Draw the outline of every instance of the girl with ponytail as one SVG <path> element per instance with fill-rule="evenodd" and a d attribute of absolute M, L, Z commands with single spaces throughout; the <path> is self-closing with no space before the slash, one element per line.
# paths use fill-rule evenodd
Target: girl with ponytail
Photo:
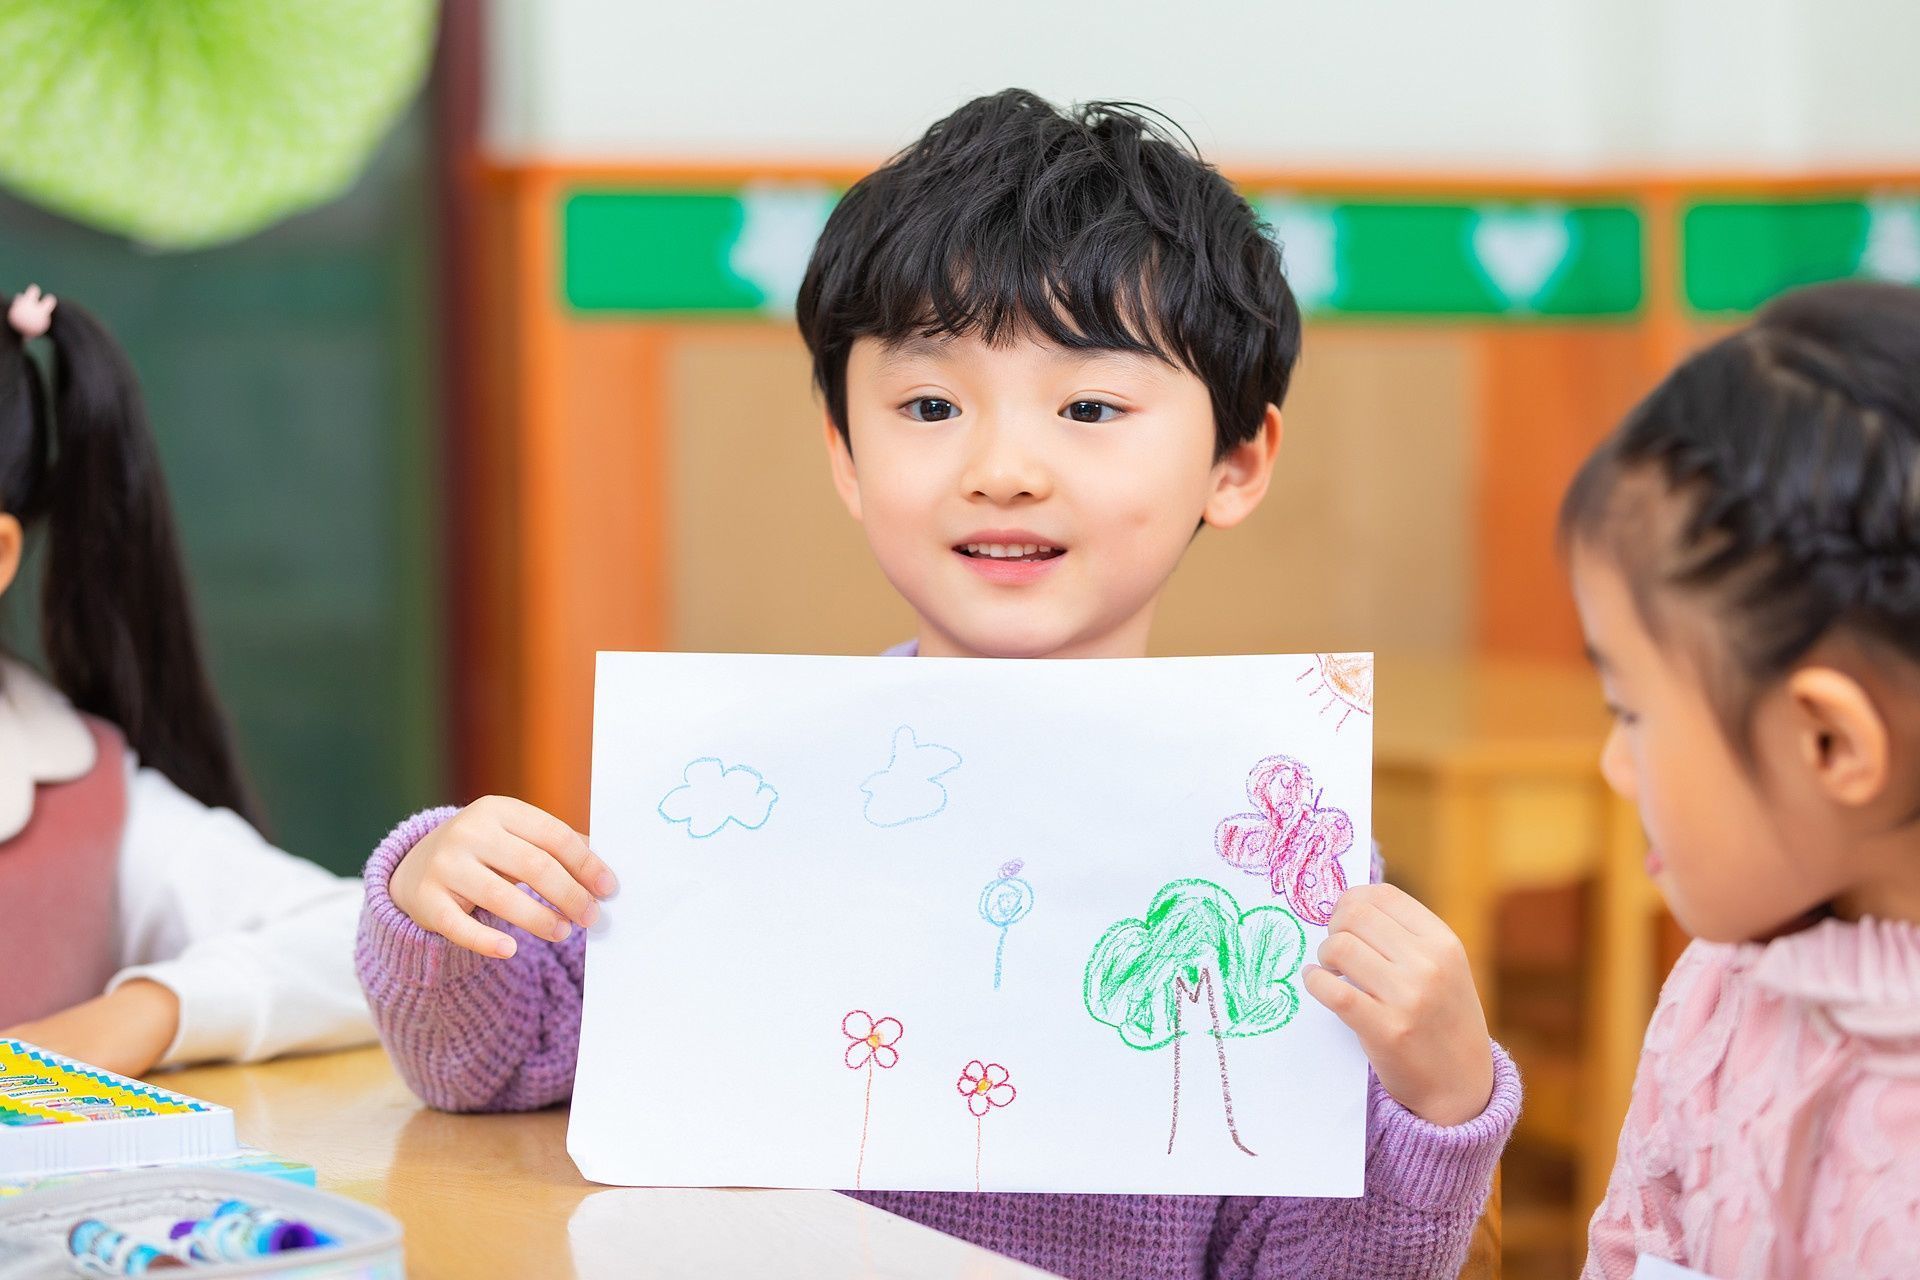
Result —
<path fill-rule="evenodd" d="M 14 298 L 0 332 L 0 598 L 13 586 L 29 539 L 44 543 L 39 628 L 46 674 L 0 654 L 0 1032 L 127 1074 L 160 1064 L 220 1058 L 247 1060 L 366 1041 L 373 1033 L 350 961 L 360 889 L 267 843 L 202 658 L 159 462 L 130 365 L 114 340 L 86 311 L 34 288 Z M 44 338 L 45 368 L 29 348 Z"/>
<path fill-rule="evenodd" d="M 1818 286 L 1787 295 L 1677 368 L 1588 459 L 1563 504 L 1562 529 L 1583 627 L 1616 721 L 1601 761 L 1608 783 L 1636 804 L 1649 839 L 1648 870 L 1677 920 L 1695 938 L 1669 977 L 1648 1030 L 1611 1184 L 1591 1227 L 1588 1280 L 1627 1280 L 1643 1253 L 1714 1276 L 1818 1278 L 1920 1276 L 1920 289 L 1861 283 Z"/>

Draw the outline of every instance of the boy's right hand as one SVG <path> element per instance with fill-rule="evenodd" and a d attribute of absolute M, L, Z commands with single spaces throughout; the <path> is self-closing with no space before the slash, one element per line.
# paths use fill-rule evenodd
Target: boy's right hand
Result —
<path fill-rule="evenodd" d="M 535 935 L 558 942 L 569 936 L 574 925 L 590 927 L 598 917 L 597 899 L 611 896 L 617 886 L 612 871 L 569 826 L 537 808 L 512 798 L 490 796 L 474 801 L 423 838 L 397 864 L 387 885 L 391 901 L 418 925 L 480 955 L 508 958 L 516 951 L 514 938 L 473 919 L 476 906 Z M 525 883 L 559 910 L 558 914 L 518 887 Z"/>

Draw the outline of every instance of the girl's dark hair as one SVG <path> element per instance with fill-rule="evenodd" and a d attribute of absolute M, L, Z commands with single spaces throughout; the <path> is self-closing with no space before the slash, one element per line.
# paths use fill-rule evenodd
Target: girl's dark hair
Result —
<path fill-rule="evenodd" d="M 160 465 L 131 365 L 110 334 L 84 309 L 61 298 L 49 327 L 51 394 L 43 387 L 40 369 L 13 328 L 0 323 L 0 511 L 46 533 L 40 638 L 52 681 L 77 708 L 117 724 L 142 761 L 204 804 L 229 808 L 257 824 L 257 811 L 237 765 L 229 730 L 204 666 Z"/>
<path fill-rule="evenodd" d="M 1280 253 L 1249 205 L 1175 128 L 1128 104 L 1097 102 L 1062 111 L 1030 92 L 1011 89 L 967 103 L 850 190 L 833 211 L 814 250 L 797 301 L 797 321 L 813 358 L 814 377 L 833 422 L 846 435 L 846 364 L 855 339 L 866 335 L 891 343 L 919 336 L 976 334 L 992 343 L 1027 329 L 1065 348 L 1142 352 L 1185 365 L 1208 385 L 1215 417 L 1216 457 L 1256 435 L 1268 403 L 1282 403 L 1300 344 L 1300 314 L 1282 272 Z"/>
<path fill-rule="evenodd" d="M 1842 629 L 1920 663 L 1920 290 L 1886 284 L 1838 283 L 1804 288 L 1773 301 L 1746 327 L 1689 358 L 1641 403 L 1583 465 L 1565 498 L 1560 515 L 1561 540 L 1605 548 L 1626 572 L 1643 619 L 1658 636 L 1663 588 L 1704 602 L 1718 625 L 1715 699 L 1730 733 L 1743 742 L 1756 692 L 1791 669 L 1821 638 Z M 1660 498 L 1678 502 L 1669 519 L 1648 519 L 1620 498 L 1633 482 L 1652 481 Z"/>

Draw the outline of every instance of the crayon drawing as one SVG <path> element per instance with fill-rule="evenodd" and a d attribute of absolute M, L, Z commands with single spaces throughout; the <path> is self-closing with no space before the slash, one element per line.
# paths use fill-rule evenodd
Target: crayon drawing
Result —
<path fill-rule="evenodd" d="M 1373 710 L 1374 664 L 1371 654 L 1323 653 L 1314 655 L 1314 664 L 1301 673 L 1296 682 L 1304 684 L 1311 679 L 1310 696 L 1326 698 L 1321 708 L 1321 715 L 1340 710 L 1336 730 L 1344 727 L 1348 719 L 1355 713 L 1370 717 Z"/>
<path fill-rule="evenodd" d="M 1352 1029 L 1305 994 L 1300 972 L 1325 930 L 1306 920 L 1341 883 L 1330 861 L 1341 847 L 1354 884 L 1371 837 L 1373 717 L 1354 713 L 1341 730 L 1297 678 L 1314 654 L 1032 662 L 653 652 L 598 655 L 590 842 L 620 882 L 586 936 L 585 983 L 567 1148 L 587 1180 L 627 1186 L 832 1188 L 863 1195 L 889 1191 L 1351 1197 L 1365 1191 L 1368 1062 Z"/>
<path fill-rule="evenodd" d="M 742 765 L 729 766 L 716 757 L 704 757 L 688 763 L 682 773 L 683 784 L 667 792 L 657 806 L 658 815 L 670 823 L 687 825 L 689 836 L 699 839 L 711 838 L 730 823 L 752 831 L 766 825 L 779 794 L 756 770 Z"/>
<path fill-rule="evenodd" d="M 1091 1017 L 1116 1029 L 1123 1043 L 1142 1052 L 1173 1046 L 1173 1094 L 1167 1153 L 1173 1152 L 1178 1129 L 1181 1080 L 1181 1041 L 1190 1031 L 1182 1005 L 1198 1006 L 1204 997 L 1207 1022 L 1196 1029 L 1214 1038 L 1226 1124 L 1233 1145 L 1250 1157 L 1257 1154 L 1242 1140 L 1234 1113 L 1225 1040 L 1268 1034 L 1288 1024 L 1299 1007 L 1299 995 L 1291 984 L 1304 956 L 1305 938 L 1299 921 L 1281 906 L 1267 905 L 1242 912 L 1230 892 L 1205 880 L 1187 879 L 1168 883 L 1156 893 L 1144 918 L 1119 920 L 1099 939 L 1085 967 L 1082 998 Z"/>
<path fill-rule="evenodd" d="M 1257 811 L 1234 814 L 1222 820 L 1216 829 L 1216 851 L 1231 866 L 1268 877 L 1273 893 L 1285 897 L 1301 920 L 1320 925 L 1329 923 L 1335 902 L 1348 886 L 1340 860 L 1354 845 L 1354 823 L 1343 809 L 1321 806 L 1323 791 L 1314 789 L 1311 773 L 1305 764 L 1288 756 L 1270 756 L 1258 762 L 1249 774 L 1245 792 Z"/>
<path fill-rule="evenodd" d="M 1019 875 L 1025 864 L 1017 858 L 1001 865 L 997 878 L 983 889 L 979 899 L 978 910 L 982 919 L 998 930 L 995 953 L 993 986 L 996 991 L 1001 988 L 1004 951 L 1009 927 L 1026 917 L 1034 904 L 1034 892 L 1031 885 Z"/>
<path fill-rule="evenodd" d="M 956 771 L 964 761 L 956 750 L 937 744 L 920 742 L 912 726 L 900 726 L 894 733 L 888 766 L 868 776 L 860 786 L 866 797 L 863 812 L 869 823 L 886 829 L 935 817 L 947 807 L 949 790 L 939 780 Z"/>
<path fill-rule="evenodd" d="M 957 1088 L 976 1121 L 976 1143 L 974 1167 L 976 1192 L 981 1191 L 981 1177 L 984 1119 L 993 1109 L 1006 1107 L 1015 1100 L 1016 1090 L 1010 1082 L 1008 1069 L 997 1063 L 985 1063 L 977 1059 L 969 1062 L 958 1077 Z"/>
<path fill-rule="evenodd" d="M 892 1069 L 899 1061 L 898 1043 L 904 1033 L 903 1023 L 892 1017 L 874 1018 L 864 1010 L 854 1009 L 844 1016 L 840 1029 L 848 1041 L 843 1053 L 843 1063 L 851 1070 L 865 1070 L 866 1079 L 861 1130 L 854 1186 L 857 1190 L 863 1186 L 865 1150 L 867 1146 L 875 1068 Z"/>

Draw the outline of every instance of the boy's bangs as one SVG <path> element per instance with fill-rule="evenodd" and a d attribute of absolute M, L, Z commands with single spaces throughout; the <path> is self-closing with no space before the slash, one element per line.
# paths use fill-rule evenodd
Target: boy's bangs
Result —
<path fill-rule="evenodd" d="M 1152 254 L 1115 252 L 1110 244 L 1047 259 L 1018 241 L 1007 246 L 942 244 L 946 254 L 888 260 L 883 249 L 869 265 L 873 272 L 872 313 L 859 332 L 892 346 L 912 339 L 976 337 L 992 347 L 1032 338 L 1070 350 L 1116 351 L 1148 355 L 1171 364 L 1192 367 L 1189 345 L 1171 334 L 1158 301 L 1165 291 L 1154 283 Z"/>

